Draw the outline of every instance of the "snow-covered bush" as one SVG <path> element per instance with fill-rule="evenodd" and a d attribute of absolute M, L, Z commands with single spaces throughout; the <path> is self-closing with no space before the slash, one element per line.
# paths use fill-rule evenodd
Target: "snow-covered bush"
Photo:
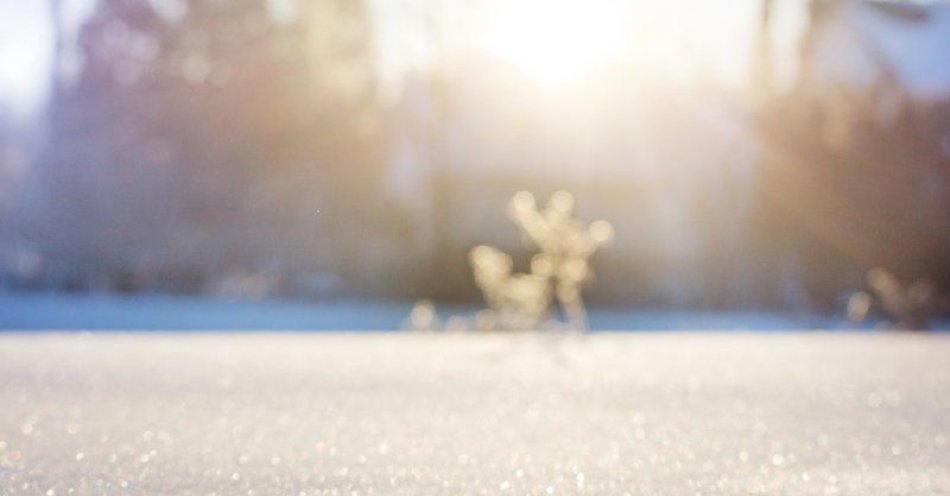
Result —
<path fill-rule="evenodd" d="M 513 196 L 508 209 L 509 217 L 519 226 L 527 242 L 541 251 L 532 258 L 530 273 L 513 273 L 513 265 L 511 257 L 498 249 L 484 245 L 476 247 L 469 253 L 475 279 L 492 314 L 494 327 L 504 329 L 526 329 L 539 326 L 550 318 L 555 303 L 573 329 L 587 329 L 587 317 L 581 293 L 583 285 L 593 277 L 588 261 L 596 250 L 613 239 L 613 228 L 605 221 L 597 221 L 587 226 L 574 216 L 574 197 L 563 190 L 553 194 L 544 209 L 539 210 L 533 196 L 525 190 Z"/>
<path fill-rule="evenodd" d="M 868 273 L 866 279 L 870 292 L 862 292 L 853 296 L 849 302 L 848 315 L 851 320 L 863 320 L 870 311 L 875 300 L 891 321 L 887 325 L 900 329 L 920 330 L 929 328 L 929 322 L 940 310 L 940 299 L 933 284 L 928 279 L 920 279 L 905 285 L 892 273 L 882 268 L 873 268 Z"/>

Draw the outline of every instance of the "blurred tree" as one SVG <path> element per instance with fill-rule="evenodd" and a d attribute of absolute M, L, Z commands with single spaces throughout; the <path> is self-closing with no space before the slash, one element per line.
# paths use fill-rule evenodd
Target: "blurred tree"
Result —
<path fill-rule="evenodd" d="M 770 96 L 773 90 L 774 65 L 773 56 L 772 26 L 775 6 L 775 0 L 762 0 L 761 4 L 760 23 L 758 35 L 757 50 L 756 55 L 759 63 L 753 65 L 755 71 L 753 75 L 756 89 L 761 95 Z"/>
<path fill-rule="evenodd" d="M 811 292 L 818 301 L 831 304 L 839 293 L 862 286 L 863 275 L 870 267 L 881 266 L 906 279 L 928 277 L 944 286 L 950 285 L 950 264 L 945 256 L 950 248 L 950 162 L 944 142 L 950 133 L 950 100 L 946 98 L 921 98 L 912 93 L 913 74 L 899 75 L 901 60 L 882 48 L 889 41 L 945 53 L 927 37 L 919 34 L 941 18 L 944 5 L 810 0 L 807 12 L 808 23 L 800 47 L 798 80 L 788 94 L 776 94 L 760 111 L 760 121 L 769 152 L 762 186 L 772 221 L 763 223 L 765 237 L 792 240 Z"/>
<path fill-rule="evenodd" d="M 197 289 L 202 280 L 235 270 L 316 271 L 341 264 L 338 257 L 352 255 L 346 247 L 375 226 L 366 224 L 382 206 L 377 186 L 381 159 L 372 47 L 365 9 L 359 1 L 301 2 L 294 16 L 279 19 L 272 15 L 267 0 L 232 2 L 192 0 L 179 9 L 156 9 L 156 3 L 131 0 L 101 0 L 79 31 L 76 50 L 83 65 L 72 83 L 57 78 L 47 115 L 48 145 L 39 181 L 45 194 L 40 209 L 47 257 L 67 273 L 82 268 L 83 274 L 66 274 L 87 281 L 95 274 L 108 274 L 135 287 L 149 274 L 163 281 L 175 281 L 170 289 Z M 69 49 L 59 35 L 56 61 L 62 65 Z M 320 212 L 334 215 L 333 225 L 320 220 Z M 50 0 L 55 14 L 63 7 L 58 0 Z"/>
<path fill-rule="evenodd" d="M 10 245 L 12 240 L 13 232 L 11 224 L 11 213 L 14 194 L 14 188 L 17 184 L 16 177 L 21 165 L 17 163 L 20 159 L 18 151 L 13 140 L 13 131 L 9 117 L 4 108 L 0 105 L 0 247 Z M 3 260 L 6 250 L 0 248 L 0 278 L 3 278 Z"/>

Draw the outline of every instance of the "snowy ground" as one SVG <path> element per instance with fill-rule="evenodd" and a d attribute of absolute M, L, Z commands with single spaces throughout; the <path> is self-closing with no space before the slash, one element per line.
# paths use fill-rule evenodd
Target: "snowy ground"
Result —
<path fill-rule="evenodd" d="M 403 328 L 413 302 L 331 301 L 321 303 L 266 301 L 230 301 L 191 297 L 178 297 L 154 295 L 124 297 L 112 295 L 77 295 L 46 293 L 0 293 L 0 330 L 137 330 L 141 331 L 170 330 L 180 331 L 209 330 L 237 331 L 278 329 L 295 331 L 318 330 L 394 330 Z M 684 312 L 594 309 L 590 311 L 590 326 L 596 330 L 687 330 L 694 329 L 717 330 L 749 329 L 756 330 L 822 329 L 854 329 L 854 325 L 841 318 L 830 318 L 811 315 L 788 315 L 760 312 Z M 439 312 L 443 318 L 453 315 L 471 315 L 477 307 L 453 307 L 439 306 Z M 950 322 L 935 323 L 941 328 L 950 328 Z M 867 329 L 875 324 L 870 322 L 861 326 Z"/>
<path fill-rule="evenodd" d="M 113 334 L 0 334 L 0 495 L 131 494 L 135 495 L 496 494 L 914 494 L 950 494 L 950 335 L 849 333 L 765 334 L 727 333 L 595 334 L 591 336 L 379 334 Z"/>
<path fill-rule="evenodd" d="M 295 302 L 214 300 L 209 298 L 166 296 L 162 295 L 120 296 L 99 294 L 75 295 L 51 293 L 0 293 L 0 330 L 129 330 L 142 331 L 165 330 L 220 330 L 235 331 L 279 329 L 284 330 L 333 330 L 398 329 L 410 312 L 411 304 L 361 301 L 337 301 L 320 304 Z"/>

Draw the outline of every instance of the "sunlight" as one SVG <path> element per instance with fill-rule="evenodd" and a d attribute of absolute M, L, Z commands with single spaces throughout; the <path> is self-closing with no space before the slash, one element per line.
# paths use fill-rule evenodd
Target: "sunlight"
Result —
<path fill-rule="evenodd" d="M 629 18 L 629 9 L 625 8 L 625 3 L 602 0 L 583 2 L 575 0 L 521 0 L 523 1 L 503 3 L 483 25 L 483 38 L 486 50 L 499 59 L 520 69 L 527 75 L 546 85 L 560 87 L 574 83 L 587 72 L 602 66 L 621 56 L 628 40 L 626 25 Z"/>

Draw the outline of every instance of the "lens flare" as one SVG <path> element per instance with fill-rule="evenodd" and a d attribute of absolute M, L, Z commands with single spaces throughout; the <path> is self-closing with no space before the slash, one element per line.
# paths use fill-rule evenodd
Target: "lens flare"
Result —
<path fill-rule="evenodd" d="M 629 16 L 623 2 L 601 0 L 585 2 L 573 0 L 523 0 L 503 4 L 487 24 L 484 37 L 488 49 L 503 61 L 520 69 L 527 75 L 549 85 L 556 86 L 571 85 L 587 72 L 611 61 L 623 52 L 626 36 L 624 27 Z"/>

